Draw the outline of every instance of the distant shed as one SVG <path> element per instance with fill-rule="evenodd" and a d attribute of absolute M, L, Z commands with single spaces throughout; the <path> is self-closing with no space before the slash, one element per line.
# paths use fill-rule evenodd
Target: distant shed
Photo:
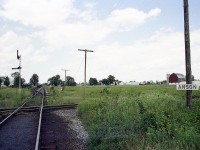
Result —
<path fill-rule="evenodd" d="M 169 77 L 169 83 L 178 83 L 186 81 L 186 79 L 184 75 L 179 73 L 172 73 Z"/>

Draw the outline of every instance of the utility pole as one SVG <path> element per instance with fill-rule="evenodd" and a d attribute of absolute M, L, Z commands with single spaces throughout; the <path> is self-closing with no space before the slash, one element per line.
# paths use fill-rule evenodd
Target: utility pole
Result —
<path fill-rule="evenodd" d="M 66 71 L 70 71 L 71 70 L 63 69 L 61 70 L 65 72 L 65 86 L 66 84 Z"/>
<path fill-rule="evenodd" d="M 186 84 L 192 84 L 191 66 L 191 62 L 190 45 L 190 39 L 189 22 L 189 13 L 188 0 L 183 0 L 184 6 L 183 5 L 184 9 L 184 28 L 185 44 L 185 55 L 186 71 Z M 187 90 L 186 93 L 186 106 L 190 108 L 192 107 L 192 90 Z"/>
<path fill-rule="evenodd" d="M 85 62 L 84 75 L 84 98 L 85 100 L 86 92 L 86 64 L 87 56 L 87 52 L 95 52 L 91 50 L 88 50 L 84 49 L 86 50 L 80 49 L 77 50 L 80 51 L 84 51 L 85 53 Z"/>

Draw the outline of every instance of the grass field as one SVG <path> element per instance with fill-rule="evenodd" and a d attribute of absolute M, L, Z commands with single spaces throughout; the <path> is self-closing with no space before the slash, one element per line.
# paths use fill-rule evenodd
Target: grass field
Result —
<path fill-rule="evenodd" d="M 196 90 L 193 94 L 195 98 L 193 100 L 193 107 L 191 110 L 185 107 L 185 91 L 176 91 L 175 86 L 130 86 L 128 87 L 87 87 L 87 93 L 86 100 L 81 103 L 78 108 L 78 114 L 82 119 L 87 130 L 89 132 L 88 149 L 111 150 L 117 149 L 124 150 L 152 149 L 161 150 L 175 149 L 179 150 L 186 149 L 190 150 L 193 149 L 200 149 L 200 110 L 199 112 L 200 104 L 200 92 Z"/>
<path fill-rule="evenodd" d="M 76 86 L 78 87 L 66 87 L 62 93 L 58 87 L 48 88 L 50 95 L 48 98 L 48 105 L 57 105 L 62 104 L 77 103 L 79 104 L 77 113 L 82 120 L 86 129 L 90 135 L 87 144 L 88 150 L 138 150 L 142 149 L 147 150 L 169 150 L 167 149 L 175 150 L 191 150 L 200 149 L 200 91 L 193 91 L 193 105 L 192 109 L 186 108 L 185 91 L 177 91 L 175 86 L 112 86 L 108 87 L 102 86 L 92 86 L 86 88 L 86 97 L 83 101 L 83 87 Z M 0 89 L 0 103 L 1 107 L 9 107 L 18 105 L 26 95 L 31 93 L 27 90 L 23 90 L 21 94 L 17 93 L 16 89 Z"/>

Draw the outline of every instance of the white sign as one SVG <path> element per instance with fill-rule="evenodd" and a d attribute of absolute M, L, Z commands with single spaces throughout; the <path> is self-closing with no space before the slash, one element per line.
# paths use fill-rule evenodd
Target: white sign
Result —
<path fill-rule="evenodd" d="M 177 85 L 176 86 L 177 90 L 198 90 L 199 89 L 199 85 L 195 84 L 179 84 Z"/>

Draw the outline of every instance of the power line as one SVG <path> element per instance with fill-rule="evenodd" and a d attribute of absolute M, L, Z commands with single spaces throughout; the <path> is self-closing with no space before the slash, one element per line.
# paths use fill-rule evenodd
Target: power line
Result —
<path fill-rule="evenodd" d="M 80 64 L 78 68 L 75 72 L 74 78 L 76 78 L 77 75 L 79 71 L 84 60 L 84 55 L 83 57 Z"/>

